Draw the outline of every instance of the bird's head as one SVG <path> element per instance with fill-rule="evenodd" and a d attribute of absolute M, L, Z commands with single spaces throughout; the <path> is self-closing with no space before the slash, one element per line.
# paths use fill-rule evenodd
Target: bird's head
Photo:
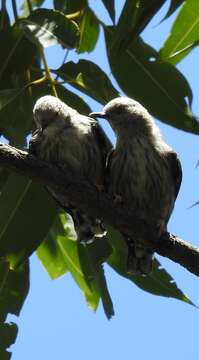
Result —
<path fill-rule="evenodd" d="M 91 117 L 95 117 L 104 118 L 109 122 L 113 129 L 116 133 L 120 133 L 122 131 L 127 131 L 131 127 L 136 128 L 141 128 L 146 124 L 147 119 L 151 119 L 151 117 L 146 109 L 138 102 L 130 98 L 126 97 L 119 97 L 114 99 L 107 103 L 101 112 L 94 112 L 88 115 Z"/>
<path fill-rule="evenodd" d="M 38 99 L 33 109 L 33 115 L 35 123 L 37 128 L 43 132 L 45 131 L 47 134 L 49 131 L 52 133 L 61 128 L 69 122 L 70 118 L 70 109 L 72 112 L 72 109 L 65 104 L 59 99 L 53 96 L 48 95 L 42 97 Z"/>

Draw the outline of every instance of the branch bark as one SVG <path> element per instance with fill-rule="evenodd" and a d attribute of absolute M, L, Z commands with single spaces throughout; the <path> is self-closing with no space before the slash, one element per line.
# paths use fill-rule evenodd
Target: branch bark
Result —
<path fill-rule="evenodd" d="M 137 218 L 131 211 L 123 206 L 114 204 L 111 198 L 105 193 L 98 190 L 95 186 L 84 179 L 79 179 L 69 170 L 64 173 L 57 168 L 47 163 L 39 161 L 28 153 L 17 149 L 11 146 L 0 143 L 0 165 L 8 169 L 25 175 L 30 178 L 40 182 L 44 185 L 51 187 L 72 203 L 80 209 L 102 220 L 105 224 L 109 225 L 126 234 L 134 238 L 139 238 L 146 246 L 159 254 L 172 260 L 178 263 L 194 274 L 199 276 L 199 248 L 195 247 L 176 236 L 170 233 L 166 233 L 158 239 L 157 234 L 157 230 L 153 228 L 148 224 L 142 220 Z"/>

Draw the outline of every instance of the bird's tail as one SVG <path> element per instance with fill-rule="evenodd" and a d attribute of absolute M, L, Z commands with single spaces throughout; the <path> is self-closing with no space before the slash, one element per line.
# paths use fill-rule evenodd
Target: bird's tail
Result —
<path fill-rule="evenodd" d="M 132 240 L 131 238 L 124 236 L 125 241 L 128 247 L 128 253 L 127 268 L 127 272 L 134 275 L 147 275 L 151 273 L 152 271 L 153 256 L 153 252 L 149 249 L 146 248 Z"/>
<path fill-rule="evenodd" d="M 84 244 L 88 244 L 93 242 L 95 238 L 101 237 L 105 236 L 107 232 L 102 223 L 100 220 L 86 214 L 78 210 L 73 209 L 71 214 L 73 219 L 74 224 L 77 235 L 77 241 Z"/>

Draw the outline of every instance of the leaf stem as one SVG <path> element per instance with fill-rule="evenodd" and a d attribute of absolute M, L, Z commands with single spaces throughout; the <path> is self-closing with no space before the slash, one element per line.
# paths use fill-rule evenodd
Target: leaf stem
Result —
<path fill-rule="evenodd" d="M 49 69 L 47 61 L 45 56 L 43 47 L 40 47 L 40 52 L 42 60 L 44 65 L 46 78 L 49 82 L 51 86 L 53 95 L 56 97 L 58 97 L 57 90 L 56 91 L 55 81 L 51 74 L 50 69 Z"/>
<path fill-rule="evenodd" d="M 72 20 L 81 16 L 83 11 L 84 10 L 80 10 L 73 13 L 69 14 L 67 14 L 65 15 L 67 19 Z"/>

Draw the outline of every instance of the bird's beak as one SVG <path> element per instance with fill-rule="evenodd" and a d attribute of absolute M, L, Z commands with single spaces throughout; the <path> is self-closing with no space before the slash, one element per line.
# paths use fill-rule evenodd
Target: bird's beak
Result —
<path fill-rule="evenodd" d="M 98 118 L 96 117 L 101 118 L 106 118 L 107 117 L 105 112 L 93 112 L 88 115 L 92 118 Z"/>

